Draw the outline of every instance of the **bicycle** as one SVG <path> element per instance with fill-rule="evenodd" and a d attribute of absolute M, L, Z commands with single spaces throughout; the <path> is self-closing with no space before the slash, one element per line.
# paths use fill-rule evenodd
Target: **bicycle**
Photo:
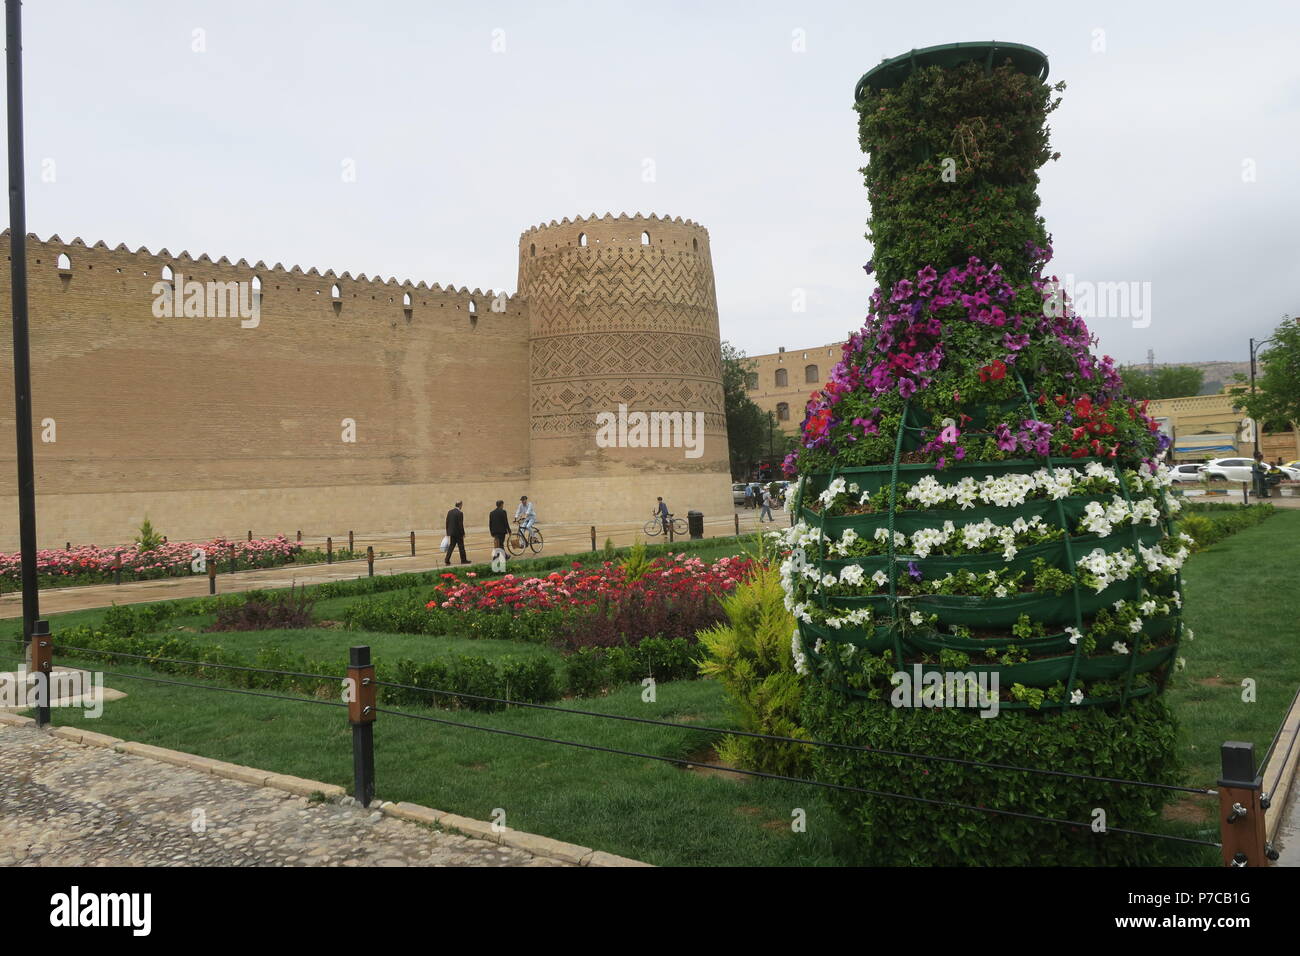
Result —
<path fill-rule="evenodd" d="M 506 545 L 511 555 L 520 555 L 526 550 L 530 550 L 536 554 L 541 553 L 543 546 L 543 536 L 541 532 L 535 525 L 528 529 L 527 537 L 521 528 L 517 527 L 506 536 Z"/>
<path fill-rule="evenodd" d="M 674 518 L 670 512 L 666 519 L 656 513 L 644 526 L 644 533 L 648 536 L 652 537 L 662 533 L 666 535 L 670 526 L 674 535 L 685 535 L 687 531 L 687 524 L 682 518 Z"/>

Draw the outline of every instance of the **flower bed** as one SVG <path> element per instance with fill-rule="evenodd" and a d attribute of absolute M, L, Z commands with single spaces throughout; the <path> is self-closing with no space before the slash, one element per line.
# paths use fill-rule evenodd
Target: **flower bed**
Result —
<path fill-rule="evenodd" d="M 235 570 L 276 567 L 294 561 L 303 549 L 280 534 L 276 537 L 247 541 L 218 538 L 204 543 L 190 542 L 169 542 L 144 551 L 137 545 L 115 548 L 107 548 L 85 545 L 69 549 L 44 549 L 37 552 L 38 579 L 40 587 L 57 587 L 103 583 L 115 580 L 116 563 L 120 557 L 123 580 L 142 580 L 194 574 L 192 566 L 195 549 L 202 549 L 207 562 L 219 562 L 223 570 L 229 569 L 233 560 Z M 0 590 L 13 590 L 21 585 L 21 553 L 0 553 Z"/>
<path fill-rule="evenodd" d="M 520 577 L 510 574 L 499 577 L 480 577 L 472 571 L 463 577 L 451 572 L 442 574 L 444 581 L 435 588 L 436 596 L 427 605 L 430 610 L 498 610 L 521 612 L 597 606 L 603 600 L 639 593 L 664 598 L 677 598 L 716 595 L 729 590 L 748 573 L 750 562 L 746 559 L 724 557 L 711 564 L 684 554 L 654 559 L 643 576 L 630 580 L 625 566 L 606 561 L 596 568 L 585 568 L 577 561 L 564 573 L 556 571 L 544 576 Z"/>
<path fill-rule="evenodd" d="M 661 557 L 647 563 L 640 573 L 611 562 L 585 568 L 575 561 L 567 571 L 532 577 L 480 577 L 473 571 L 461 576 L 448 571 L 425 606 L 433 615 L 427 627 L 439 631 L 462 629 L 484 636 L 544 641 L 567 651 L 637 645 L 650 636 L 695 643 L 697 632 L 722 620 L 720 596 L 732 590 L 750 571 L 749 559 L 726 557 L 709 564 L 683 553 Z"/>

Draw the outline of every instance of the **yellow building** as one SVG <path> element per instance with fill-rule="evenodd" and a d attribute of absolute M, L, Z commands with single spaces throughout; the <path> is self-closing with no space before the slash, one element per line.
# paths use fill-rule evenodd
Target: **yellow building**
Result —
<path fill-rule="evenodd" d="M 1170 458 L 1181 461 L 1200 461 L 1232 456 L 1253 456 L 1255 445 L 1252 424 L 1243 409 L 1233 408 L 1238 394 L 1225 392 L 1220 394 L 1192 396 L 1150 401 L 1147 410 L 1175 440 Z M 1300 459 L 1300 434 L 1293 430 L 1288 432 L 1266 433 L 1259 436 L 1260 449 L 1268 461 Z"/>
<path fill-rule="evenodd" d="M 843 342 L 789 351 L 782 347 L 775 353 L 747 357 L 753 363 L 749 373 L 748 396 L 763 410 L 774 414 L 780 428 L 787 433 L 797 432 L 804 418 L 806 404 L 810 395 L 820 389 L 828 379 L 832 368 L 841 360 Z"/>

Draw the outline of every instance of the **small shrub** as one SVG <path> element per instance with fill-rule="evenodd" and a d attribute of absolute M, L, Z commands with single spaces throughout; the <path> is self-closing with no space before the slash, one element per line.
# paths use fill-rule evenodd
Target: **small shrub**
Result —
<path fill-rule="evenodd" d="M 709 594 L 655 595 L 633 590 L 623 594 L 616 599 L 602 598 L 593 606 L 569 613 L 562 617 L 555 636 L 554 646 L 566 651 L 573 651 L 583 647 L 615 647 L 640 644 L 648 637 L 681 638 L 688 643 L 694 643 L 696 633 L 724 619 L 722 607 L 717 598 Z"/>
<path fill-rule="evenodd" d="M 740 585 L 721 602 L 727 620 L 698 634 L 704 659 L 698 667 L 703 675 L 719 679 L 738 714 L 741 730 L 793 738 L 809 737 L 800 724 L 801 685 L 793 664 L 792 648 L 795 620 L 787 609 L 778 567 L 759 557 L 750 580 Z M 798 776 L 805 774 L 810 766 L 810 747 L 728 735 L 716 748 L 725 763 L 748 769 Z"/>
<path fill-rule="evenodd" d="M 307 595 L 305 590 L 291 588 L 288 593 L 269 594 L 252 592 L 242 604 L 218 610 L 215 622 L 206 629 L 211 632 L 228 631 L 254 631 L 278 629 L 298 629 L 312 626 L 312 609 L 315 601 Z"/>
<path fill-rule="evenodd" d="M 542 657 L 524 659 L 507 657 L 494 661 L 478 656 L 458 655 L 450 658 L 416 662 L 406 658 L 398 662 L 392 679 L 379 674 L 379 679 L 446 692 L 442 694 L 432 694 L 404 688 L 381 687 L 385 702 L 451 709 L 498 710 L 504 706 L 493 701 L 457 696 L 463 694 L 533 703 L 545 703 L 560 698 L 560 681 L 552 662 Z"/>
<path fill-rule="evenodd" d="M 610 671 L 605 659 L 606 652 L 600 648 L 587 647 L 580 649 L 569 655 L 565 662 L 567 684 L 569 693 L 575 696 L 597 696 L 610 684 Z"/>
<path fill-rule="evenodd" d="M 632 584 L 640 580 L 649 572 L 651 564 L 644 542 L 638 540 L 632 547 L 627 557 L 622 564 L 625 582 Z"/>
<path fill-rule="evenodd" d="M 163 542 L 163 536 L 154 529 L 147 515 L 146 515 L 134 540 L 140 552 L 152 551 L 160 546 Z"/>

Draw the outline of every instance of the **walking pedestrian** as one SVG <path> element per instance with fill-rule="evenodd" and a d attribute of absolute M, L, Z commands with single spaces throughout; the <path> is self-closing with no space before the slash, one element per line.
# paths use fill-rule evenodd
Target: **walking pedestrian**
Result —
<path fill-rule="evenodd" d="M 460 564 L 469 564 L 466 553 L 464 518 L 461 501 L 457 501 L 452 509 L 447 513 L 446 522 L 446 533 L 448 540 L 444 564 L 449 566 L 453 549 L 459 548 Z"/>
<path fill-rule="evenodd" d="M 495 560 L 499 553 L 503 558 L 508 559 L 505 543 L 506 536 L 510 533 L 510 524 L 509 517 L 503 506 L 503 500 L 497 500 L 495 509 L 489 513 L 489 531 L 494 541 L 494 549 L 492 557 Z"/>
<path fill-rule="evenodd" d="M 764 487 L 762 490 L 762 509 L 760 515 L 760 522 L 762 522 L 765 515 L 767 520 L 775 522 L 772 513 L 772 499 L 771 494 L 768 488 Z"/>

